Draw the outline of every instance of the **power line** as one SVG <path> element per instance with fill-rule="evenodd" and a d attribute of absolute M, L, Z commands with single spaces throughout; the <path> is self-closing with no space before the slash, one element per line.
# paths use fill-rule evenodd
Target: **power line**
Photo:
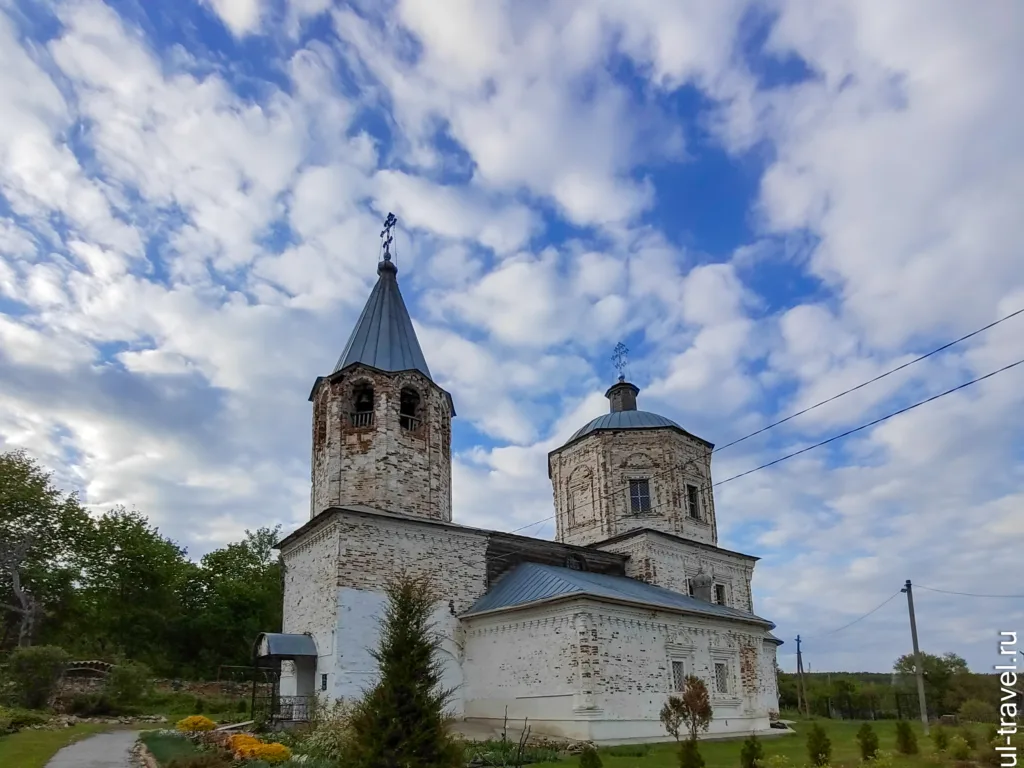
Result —
<path fill-rule="evenodd" d="M 876 612 L 890 602 L 901 593 L 897 591 L 880 604 L 860 617 L 836 629 L 821 635 L 822 638 L 830 636 L 838 633 L 861 621 Z"/>
<path fill-rule="evenodd" d="M 856 391 L 908 367 L 913 365 L 1002 323 L 1024 312 L 1023 307 L 979 329 L 958 338 L 914 359 L 889 370 L 871 379 L 805 408 L 749 434 L 714 449 L 714 452 L 720 451 L 749 439 L 841 397 Z"/>
<path fill-rule="evenodd" d="M 1024 363 L 1024 358 L 996 370 L 920 401 L 832 437 L 781 457 L 772 461 L 713 484 L 712 488 L 718 486 L 782 462 L 789 459 L 871 427 L 933 401 L 1004 372 Z"/>
<path fill-rule="evenodd" d="M 932 588 L 918 584 L 914 584 L 916 588 L 944 594 L 975 597 L 986 598 L 1001 598 L 1024 599 L 1024 595 L 1010 595 L 1004 594 L 1000 595 L 994 594 L 982 594 L 961 592 L 946 590 Z"/>

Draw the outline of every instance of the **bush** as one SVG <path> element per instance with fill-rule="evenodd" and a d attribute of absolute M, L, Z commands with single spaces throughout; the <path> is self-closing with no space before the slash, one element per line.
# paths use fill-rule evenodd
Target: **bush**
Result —
<path fill-rule="evenodd" d="M 30 709 L 41 709 L 46 707 L 62 676 L 69 657 L 62 648 L 55 646 L 18 647 L 9 655 L 8 674 L 14 687 L 19 702 Z"/>
<path fill-rule="evenodd" d="M 818 766 L 827 766 L 831 758 L 831 742 L 827 734 L 820 724 L 813 723 L 808 733 L 807 744 L 807 751 L 812 764 Z"/>
<path fill-rule="evenodd" d="M 594 747 L 587 745 L 580 754 L 579 764 L 580 768 L 602 768 L 602 760 Z"/>
<path fill-rule="evenodd" d="M 114 716 L 122 713 L 122 709 L 115 704 L 106 693 L 76 693 L 65 706 L 68 713 L 84 717 L 95 717 Z"/>
<path fill-rule="evenodd" d="M 340 761 L 351 738 L 351 707 L 341 700 L 336 700 L 329 706 L 316 705 L 311 709 L 312 729 L 309 735 L 303 741 L 303 751 L 307 754 L 320 759 L 335 761 Z"/>
<path fill-rule="evenodd" d="M 879 746 L 879 739 L 870 724 L 865 722 L 861 726 L 857 733 L 857 740 L 859 745 L 862 761 L 870 761 L 875 759 L 877 755 Z"/>
<path fill-rule="evenodd" d="M 620 757 L 645 757 L 650 753 L 651 747 L 649 744 L 626 744 L 608 747 L 604 750 L 609 756 Z"/>
<path fill-rule="evenodd" d="M 998 713 L 995 706 L 988 702 L 976 699 L 970 699 L 963 702 L 958 711 L 958 716 L 961 721 L 979 723 L 995 723 L 999 721 Z"/>
<path fill-rule="evenodd" d="M 756 736 L 752 734 L 743 743 L 741 748 L 740 759 L 742 768 L 757 768 L 764 757 L 764 752 L 762 743 Z"/>
<path fill-rule="evenodd" d="M 179 720 L 176 724 L 176 730 L 186 733 L 194 733 L 213 730 L 217 725 L 211 720 L 201 715 L 194 715 Z"/>
<path fill-rule="evenodd" d="M 931 730 L 931 740 L 934 747 L 937 752 L 944 752 L 948 750 L 950 735 L 948 730 L 945 726 L 937 725 Z"/>
<path fill-rule="evenodd" d="M 978 743 L 978 738 L 974 731 L 970 728 L 965 726 L 960 728 L 958 731 L 959 736 L 966 742 L 971 750 L 977 749 Z"/>
<path fill-rule="evenodd" d="M 683 741 L 680 747 L 679 762 L 680 768 L 705 768 L 705 762 L 699 750 L 697 741 L 693 739 L 688 739 Z"/>
<path fill-rule="evenodd" d="M 894 753 L 890 751 L 882 750 L 877 752 L 875 757 L 872 762 L 872 768 L 892 768 L 894 764 Z"/>
<path fill-rule="evenodd" d="M 970 746 L 966 740 L 960 735 L 953 735 L 949 740 L 949 752 L 954 759 L 960 761 L 970 759 L 972 750 Z"/>
<path fill-rule="evenodd" d="M 10 726 L 14 731 L 23 728 L 44 725 L 49 722 L 51 716 L 47 713 L 18 708 L 0 708 L 0 716 L 9 722 Z"/>
<path fill-rule="evenodd" d="M 240 746 L 236 754 L 247 760 L 261 760 L 272 765 L 288 761 L 291 757 L 291 749 L 279 743 L 264 743 L 257 741 L 253 743 L 247 743 Z"/>
<path fill-rule="evenodd" d="M 909 755 L 918 754 L 918 747 L 916 735 L 909 722 L 900 719 L 896 724 L 896 734 L 897 750 L 900 754 Z"/>
<path fill-rule="evenodd" d="M 121 705 L 130 705 L 139 703 L 150 691 L 152 674 L 148 667 L 141 663 L 128 661 L 119 664 L 112 668 L 107 678 L 104 688 L 104 693 L 115 703 Z"/>

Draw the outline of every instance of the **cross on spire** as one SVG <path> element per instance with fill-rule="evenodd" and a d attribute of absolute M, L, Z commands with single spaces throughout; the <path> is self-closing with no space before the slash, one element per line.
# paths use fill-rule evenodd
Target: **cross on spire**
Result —
<path fill-rule="evenodd" d="M 390 247 L 393 241 L 392 231 L 397 223 L 397 219 L 393 213 L 389 212 L 384 223 L 384 228 L 380 235 L 382 240 L 383 254 L 383 260 L 390 262 L 391 256 Z"/>
<path fill-rule="evenodd" d="M 619 381 L 625 381 L 628 362 L 628 349 L 621 341 L 614 347 L 614 352 L 611 358 L 613 360 L 615 368 L 619 371 Z"/>

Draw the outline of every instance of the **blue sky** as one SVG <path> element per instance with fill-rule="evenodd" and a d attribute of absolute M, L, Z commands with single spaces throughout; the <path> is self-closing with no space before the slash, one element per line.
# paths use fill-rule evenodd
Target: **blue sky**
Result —
<path fill-rule="evenodd" d="M 88 0 L 42 4 L 0 0 L 0 430 L 0 448 L 26 447 L 97 512 L 119 503 L 142 510 L 196 556 L 258 525 L 298 526 L 309 514 L 309 385 L 332 368 L 375 277 L 380 222 L 389 210 L 399 215 L 398 275 L 431 370 L 455 399 L 453 514 L 462 523 L 511 530 L 553 513 L 544 457 L 587 420 L 605 411 L 614 344 L 625 341 L 642 405 L 721 445 L 1024 306 L 1024 266 L 1018 234 L 1024 188 L 1024 104 L 1018 95 L 1020 4 L 837 2 L 531 2 L 228 0 L 166 4 Z M 886 669 L 910 644 L 902 596 L 843 632 L 832 633 L 915 580 L 923 649 L 961 652 L 978 670 L 992 666 L 998 631 L 1024 622 L 1023 601 L 959 597 L 926 590 L 1013 594 L 1023 538 L 1022 373 L 1017 369 L 827 447 L 722 486 L 716 491 L 721 544 L 763 557 L 755 574 L 755 604 L 788 642 L 801 633 L 813 669 Z M 1021 358 L 1019 318 L 910 369 L 714 456 L 714 479 L 719 481 Z M 551 538 L 550 520 L 527 531 Z"/>

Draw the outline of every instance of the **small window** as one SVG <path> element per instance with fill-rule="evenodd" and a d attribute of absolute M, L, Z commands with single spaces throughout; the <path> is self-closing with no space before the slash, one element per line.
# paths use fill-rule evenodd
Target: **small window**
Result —
<path fill-rule="evenodd" d="M 690 518 L 700 520 L 699 490 L 697 486 L 687 483 L 686 487 L 687 509 L 687 513 Z"/>
<path fill-rule="evenodd" d="M 691 580 L 687 578 L 687 587 L 688 595 L 692 597 L 695 596 L 694 587 Z"/>
<path fill-rule="evenodd" d="M 414 431 L 418 430 L 422 423 L 420 416 L 420 404 L 421 400 L 418 392 L 412 388 L 406 387 L 400 391 L 400 426 L 404 429 L 410 431 Z"/>
<path fill-rule="evenodd" d="M 328 678 L 328 674 L 321 674 L 321 680 L 320 691 L 327 691 Z"/>
<path fill-rule="evenodd" d="M 685 665 L 683 661 L 672 661 L 671 664 L 673 690 L 679 692 L 684 691 L 686 682 Z"/>
<path fill-rule="evenodd" d="M 728 694 L 728 676 L 727 665 L 724 663 L 715 663 L 714 667 L 715 673 L 715 682 L 717 694 Z"/>
<path fill-rule="evenodd" d="M 633 513 L 649 512 L 651 508 L 649 482 L 647 479 L 635 479 L 629 481 L 630 499 L 630 506 Z"/>
<path fill-rule="evenodd" d="M 714 588 L 715 602 L 720 605 L 726 605 L 726 589 L 724 584 L 715 584 Z"/>

